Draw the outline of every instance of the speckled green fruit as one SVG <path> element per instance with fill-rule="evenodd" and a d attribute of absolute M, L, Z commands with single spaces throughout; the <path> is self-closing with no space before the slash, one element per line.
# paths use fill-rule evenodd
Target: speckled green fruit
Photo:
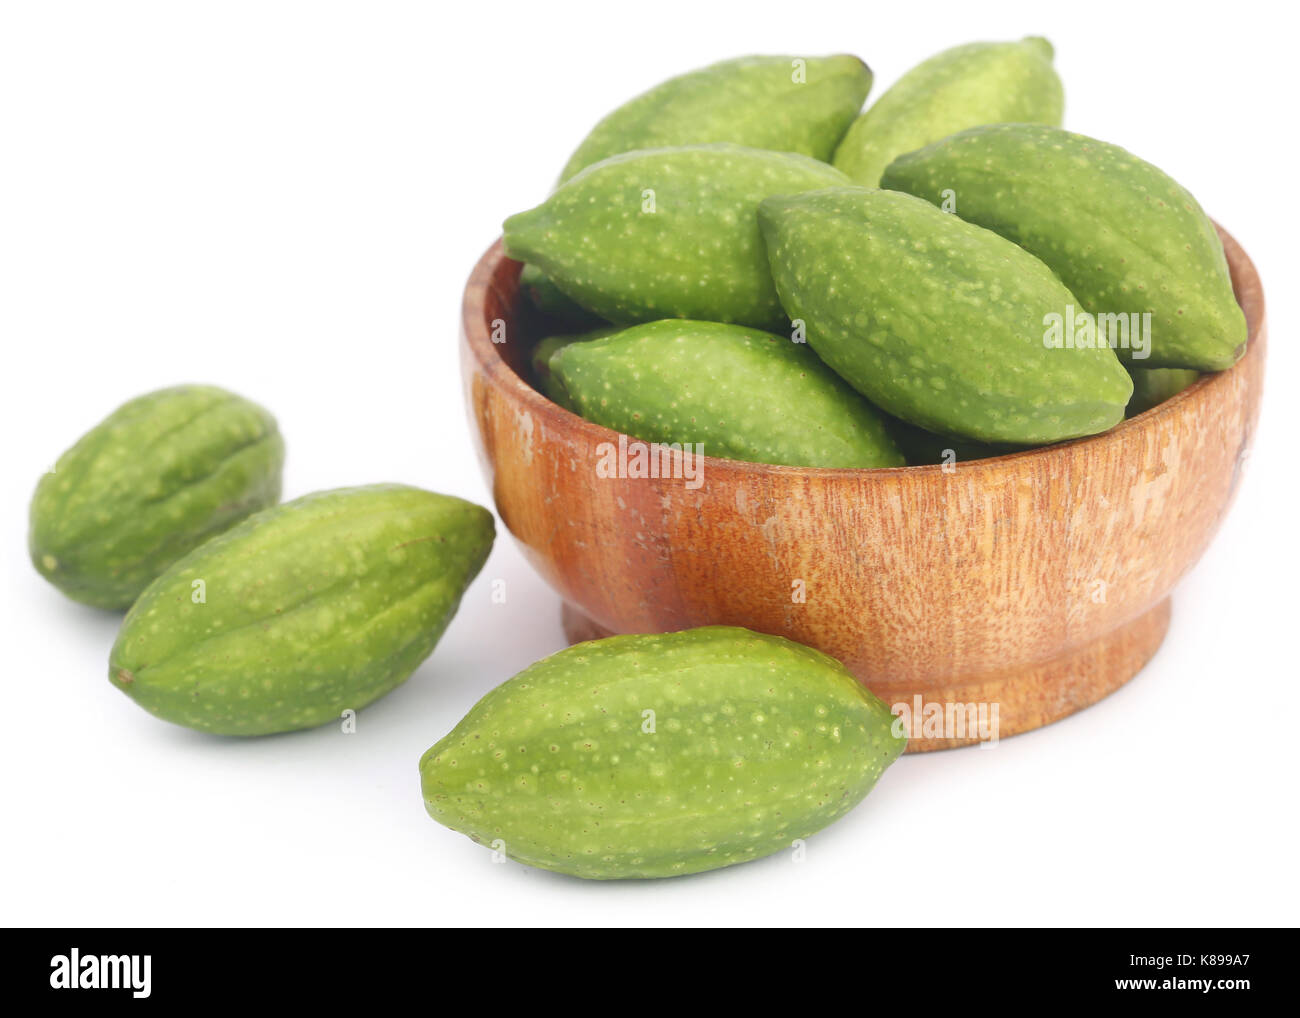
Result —
<path fill-rule="evenodd" d="M 1101 432 L 1121 421 L 1131 392 L 1131 381 L 1110 348 L 1047 347 L 1047 315 L 1065 315 L 1068 305 L 1079 303 L 1043 263 L 1011 242 L 907 194 L 854 188 L 840 188 L 764 200 L 759 213 L 776 282 L 787 313 L 805 323 L 809 343 L 827 364 L 882 410 L 928 431 L 987 442 L 1039 444 Z"/>
<path fill-rule="evenodd" d="M 938 53 L 906 73 L 851 125 L 835 153 L 834 164 L 860 185 L 876 187 L 886 166 L 896 157 L 919 148 L 955 132 L 981 124 L 1008 122 L 1061 124 L 1064 106 L 1063 86 L 1052 64 L 1052 44 L 1040 37 L 1028 37 L 1018 42 L 987 42 L 967 44 Z"/>
<path fill-rule="evenodd" d="M 339 718 L 344 709 L 359 709 L 402 683 L 432 651 L 455 612 L 465 589 L 483 565 L 494 539 L 491 513 L 470 502 L 401 485 L 386 484 L 315 493 L 257 514 L 181 559 L 147 588 L 126 617 L 110 657 L 109 680 L 148 711 L 165 720 L 217 735 L 258 735 L 311 727 Z"/>
<path fill-rule="evenodd" d="M 953 465 L 997 457 L 1023 451 L 1030 447 L 1003 443 L 983 443 L 967 439 L 942 436 L 911 425 L 891 417 L 888 421 L 889 431 L 903 455 L 908 466 L 935 465 Z"/>
<path fill-rule="evenodd" d="M 709 627 L 670 634 L 621 636 L 576 645 L 533 665 L 485 696 L 455 728 L 421 757 L 420 770 L 425 807 L 435 820 L 523 863 L 584 878 L 610 879 L 678 876 L 740 863 L 783 850 L 829 824 L 861 801 L 906 745 L 887 706 L 856 682 L 840 663 L 801 644 L 732 627 Z"/>
<path fill-rule="evenodd" d="M 573 409 L 567 395 L 555 377 L 550 364 L 552 357 L 560 350 L 575 343 L 585 343 L 619 332 L 618 326 L 605 326 L 579 333 L 545 336 L 536 343 L 529 359 L 537 389 L 554 402 L 568 409 Z"/>
<path fill-rule="evenodd" d="M 749 56 L 722 62 L 670 79 L 619 107 L 599 122 L 574 153 L 562 173 L 562 181 L 598 161 L 630 150 L 719 142 L 729 142 L 750 147 L 800 153 L 827 162 L 847 128 L 861 108 L 872 83 L 871 70 L 859 59 L 848 54 L 819 58 L 784 56 Z"/>
<path fill-rule="evenodd" d="M 567 346 L 551 357 L 550 365 L 575 412 L 592 421 L 643 440 L 664 443 L 699 443 L 706 455 L 773 464 L 857 468 L 901 466 L 904 460 L 886 429 L 883 416 L 824 365 L 808 346 L 774 334 L 732 325 L 685 320 L 666 320 L 633 327 L 595 342 Z"/>
<path fill-rule="evenodd" d="M 941 204 L 947 192 L 958 216 L 999 233 L 1044 260 L 1079 299 L 1080 307 L 1095 315 L 1151 314 L 1149 356 L 1141 358 L 1131 346 L 1116 349 L 1121 358 L 1143 368 L 1172 367 L 1210 371 L 1230 367 L 1244 351 L 1248 333 L 1244 315 L 1234 296 L 1224 251 L 1213 224 L 1188 192 L 1159 169 L 1116 146 L 1052 127 L 1008 123 L 969 130 L 896 160 L 885 173 L 884 185 Z"/>
<path fill-rule="evenodd" d="M 32 562 L 44 578 L 75 600 L 108 610 L 128 608 L 145 586 L 185 553 L 254 512 L 278 502 L 285 449 L 274 418 L 258 405 L 224 390 L 207 386 L 181 386 L 153 392 L 127 402 L 65 452 L 38 484 L 30 509 L 29 549 Z"/>
<path fill-rule="evenodd" d="M 505 221 L 505 248 L 508 256 L 537 266 L 577 303 L 613 323 L 630 324 L 672 317 L 731 322 L 783 332 L 786 324 L 767 265 L 755 215 L 758 202 L 769 195 L 789 194 L 848 182 L 835 168 L 805 156 L 721 144 L 638 151 L 615 156 L 587 168 L 558 189 L 542 205 Z"/>
<path fill-rule="evenodd" d="M 1189 386 L 1201 377 L 1200 372 L 1184 369 L 1147 369 L 1130 367 L 1134 389 L 1132 397 L 1126 411 L 1126 416 L 1130 418 L 1153 408 Z"/>

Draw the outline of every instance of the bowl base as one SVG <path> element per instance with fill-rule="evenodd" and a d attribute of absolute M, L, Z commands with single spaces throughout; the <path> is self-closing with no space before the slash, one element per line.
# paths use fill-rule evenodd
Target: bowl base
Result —
<path fill-rule="evenodd" d="M 1147 612 L 1095 640 L 1044 663 L 959 681 L 922 695 L 905 686 L 868 682 L 874 693 L 910 720 L 908 753 L 952 748 L 991 741 L 1043 727 L 1101 700 L 1134 677 L 1154 655 L 1167 633 L 1171 611 L 1168 597 Z M 562 625 L 569 644 L 615 635 L 566 602 L 562 607 Z"/>

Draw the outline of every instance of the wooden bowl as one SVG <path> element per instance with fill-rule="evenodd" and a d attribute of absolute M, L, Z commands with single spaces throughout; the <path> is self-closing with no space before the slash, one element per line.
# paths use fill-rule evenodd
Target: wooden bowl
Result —
<path fill-rule="evenodd" d="M 601 478 L 596 469 L 602 443 L 618 443 L 619 434 L 579 418 L 540 395 L 527 383 L 529 352 L 540 330 L 518 288 L 520 264 L 504 257 L 499 241 L 488 250 L 471 274 L 463 301 L 462 366 L 474 432 L 499 515 L 536 569 L 562 597 L 565 631 L 571 642 L 617 633 L 666 631 L 711 624 L 740 625 L 812 645 L 841 660 L 886 703 L 908 705 L 914 719 L 959 705 L 995 705 L 1001 737 L 1043 726 L 1097 701 L 1130 679 L 1157 650 L 1168 628 L 1171 590 L 1205 550 L 1232 500 L 1258 417 L 1266 344 L 1264 297 L 1254 265 L 1236 242 L 1221 230 L 1236 293 L 1249 323 L 1249 349 L 1233 369 L 1204 378 L 1163 404 L 1099 436 L 1008 456 L 943 466 L 853 470 L 774 466 L 701 456 L 704 484 L 693 489 L 677 478 Z M 910 750 L 945 748 L 977 740 L 957 729 L 914 730 Z"/>

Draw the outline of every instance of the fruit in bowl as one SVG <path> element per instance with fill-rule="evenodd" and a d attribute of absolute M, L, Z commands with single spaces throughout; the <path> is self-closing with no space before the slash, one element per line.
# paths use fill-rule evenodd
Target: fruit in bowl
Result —
<path fill-rule="evenodd" d="M 892 153 L 878 188 L 832 180 L 738 140 L 683 130 L 678 147 L 624 135 L 619 154 L 578 169 L 535 210 L 514 218 L 476 268 L 465 291 L 462 360 L 474 429 L 502 520 L 562 599 L 569 639 L 730 624 L 793 639 L 837 657 L 879 697 L 920 709 L 997 703 L 1003 735 L 1038 727 L 1089 704 L 1127 681 L 1157 649 L 1168 623 L 1170 590 L 1206 548 L 1234 492 L 1258 413 L 1265 345 L 1263 295 L 1249 258 L 1171 177 L 1133 154 L 1063 130 L 1050 109 L 1030 123 L 985 127 L 973 102 L 952 137 L 919 136 L 920 151 Z M 856 419 L 880 419 L 892 444 L 876 462 L 845 462 L 817 444 L 828 428 L 806 386 L 829 370 L 857 401 Z M 801 396 L 775 373 L 736 368 L 726 343 L 739 326 L 761 329 L 815 369 L 799 376 Z M 568 342 L 552 308 L 536 306 L 537 277 L 571 303 L 600 337 Z M 1018 191 L 1003 193 L 979 168 L 996 157 L 1015 170 Z M 976 741 L 948 731 L 912 733 L 911 751 Z M 1047 52 L 1037 42 L 1013 55 L 1028 66 Z M 984 63 L 956 60 L 950 73 L 959 79 Z M 522 259 L 534 280 L 521 290 Z"/>

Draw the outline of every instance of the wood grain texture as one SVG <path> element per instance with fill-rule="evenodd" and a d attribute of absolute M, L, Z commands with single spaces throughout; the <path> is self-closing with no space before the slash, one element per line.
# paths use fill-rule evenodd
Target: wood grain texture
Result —
<path fill-rule="evenodd" d="M 620 437 L 551 403 L 526 383 L 528 354 L 539 331 L 518 291 L 519 264 L 504 257 L 498 241 L 484 256 L 469 279 L 463 303 L 462 366 L 472 424 L 498 512 L 531 563 L 564 600 L 569 639 L 727 623 L 788 637 L 835 655 L 887 703 L 997 703 L 1001 737 L 1038 727 L 1089 705 L 1129 680 L 1155 652 L 1168 626 L 1170 591 L 1206 548 L 1231 504 L 1258 418 L 1266 348 L 1265 302 L 1255 267 L 1231 237 L 1221 232 L 1251 338 L 1243 360 L 1104 434 L 1035 451 L 955 465 L 866 470 L 833 470 L 762 465 L 702 456 L 703 485 L 693 490 L 678 478 L 600 478 L 596 469 L 602 446 Z M 909 750 L 945 748 L 971 739 L 916 738 Z M 793 596 L 798 580 L 807 600 Z"/>

